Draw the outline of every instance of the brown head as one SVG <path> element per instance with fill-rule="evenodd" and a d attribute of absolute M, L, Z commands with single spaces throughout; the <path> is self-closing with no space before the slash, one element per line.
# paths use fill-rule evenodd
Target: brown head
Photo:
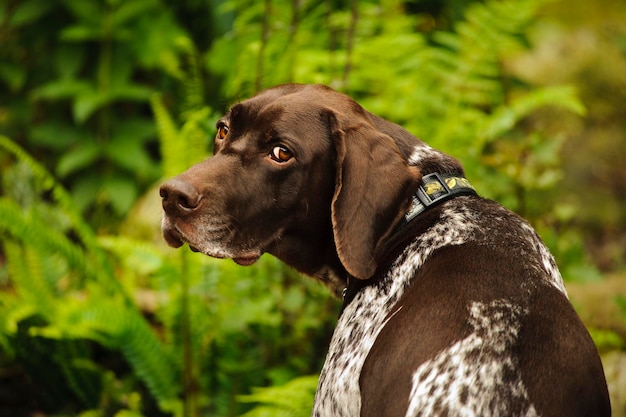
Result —
<path fill-rule="evenodd" d="M 165 183 L 161 188 L 164 212 L 162 226 L 164 237 L 171 246 L 178 247 L 185 243 L 209 256 L 232 259 L 243 265 L 253 264 L 264 251 L 270 253 L 302 272 L 341 286 L 347 274 L 360 279 L 369 279 L 377 269 L 377 259 L 387 238 L 408 208 L 411 196 L 420 183 L 421 175 L 417 168 L 409 165 L 409 152 L 419 141 L 400 128 L 367 112 L 350 98 L 325 86 L 288 84 L 272 88 L 236 105 L 217 122 L 214 156 Z"/>

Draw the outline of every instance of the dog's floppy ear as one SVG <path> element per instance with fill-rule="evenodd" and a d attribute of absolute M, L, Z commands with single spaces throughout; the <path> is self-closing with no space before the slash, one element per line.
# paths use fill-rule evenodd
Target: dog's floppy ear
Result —
<path fill-rule="evenodd" d="M 392 138 L 378 130 L 363 117 L 348 117 L 330 111 L 329 125 L 337 156 L 337 175 L 334 196 L 332 202 L 332 221 L 335 243 L 340 261 L 351 275 L 360 279 L 369 279 L 377 269 L 376 256 L 381 243 L 405 212 L 408 207 L 409 197 L 416 189 L 422 176 L 416 167 L 410 167 Z"/>

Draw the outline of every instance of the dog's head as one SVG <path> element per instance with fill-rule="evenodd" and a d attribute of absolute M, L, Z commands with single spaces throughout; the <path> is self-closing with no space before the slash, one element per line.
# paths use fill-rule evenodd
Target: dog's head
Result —
<path fill-rule="evenodd" d="M 217 123 L 214 156 L 165 183 L 161 188 L 164 212 L 162 227 L 165 239 L 171 246 L 178 247 L 186 242 L 193 249 L 214 257 L 231 258 L 241 264 L 252 264 L 264 252 L 271 253 L 302 272 L 325 279 L 347 273 L 364 280 L 374 275 L 377 265 L 377 256 L 385 239 L 397 224 L 410 204 L 410 197 L 418 186 L 421 178 L 419 170 L 408 162 L 411 151 L 418 142 L 405 131 L 401 140 L 380 128 L 401 129 L 367 112 L 353 100 L 324 86 L 290 84 L 269 89 L 250 99 L 235 105 Z"/>

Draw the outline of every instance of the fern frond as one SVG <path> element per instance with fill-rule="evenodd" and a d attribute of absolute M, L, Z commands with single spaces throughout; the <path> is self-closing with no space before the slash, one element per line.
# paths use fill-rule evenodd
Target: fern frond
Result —
<path fill-rule="evenodd" d="M 318 379 L 318 375 L 306 376 L 296 378 L 281 386 L 277 386 L 253 389 L 253 393 L 249 395 L 238 396 L 240 402 L 249 403 L 261 403 L 257 407 L 241 416 L 242 417 L 288 416 L 291 417 L 305 417 L 310 415 Z"/>
<path fill-rule="evenodd" d="M 514 100 L 507 106 L 500 106 L 490 115 L 484 121 L 484 126 L 480 129 L 481 135 L 481 139 L 486 142 L 497 139 L 516 125 L 519 121 L 528 116 L 540 108 L 548 106 L 555 106 L 570 111 L 583 117 L 586 113 L 586 108 L 577 95 L 573 87 L 565 85 L 566 86 L 553 86 L 536 89 Z"/>
<path fill-rule="evenodd" d="M 163 266 L 165 258 L 162 252 L 154 245 L 144 240 L 138 240 L 122 236 L 99 236 L 98 241 L 102 247 L 112 253 L 123 262 L 126 267 L 142 274 L 150 274 Z"/>
<path fill-rule="evenodd" d="M 146 321 L 134 307 L 124 305 L 119 298 L 103 298 L 93 294 L 90 299 L 83 301 L 69 299 L 58 307 L 58 313 L 51 325 L 43 328 L 31 329 L 31 334 L 56 339 L 87 339 L 95 341 L 113 349 L 119 349 L 133 369 L 135 373 L 146 385 L 150 392 L 159 403 L 170 404 L 176 400 L 179 385 L 175 377 L 176 373 L 171 358 Z"/>
<path fill-rule="evenodd" d="M 211 114 L 210 108 L 205 107 L 186 113 L 186 121 L 183 125 L 180 134 L 186 144 L 187 156 L 186 160 L 188 165 L 188 167 L 201 161 L 207 156 L 207 148 L 208 142 L 207 133 L 203 127 Z"/>
<path fill-rule="evenodd" d="M 56 208 L 63 212 L 73 230 L 83 245 L 84 249 L 75 244 L 61 232 L 50 227 L 43 219 L 32 212 L 23 213 L 21 208 L 13 201 L 6 199 L 0 200 L 0 228 L 10 232 L 14 238 L 20 239 L 27 244 L 43 249 L 48 248 L 47 253 L 61 252 L 74 267 L 100 282 L 112 291 L 120 291 L 121 287 L 115 277 L 112 267 L 97 243 L 94 231 L 81 216 L 68 192 L 62 187 L 43 165 L 34 160 L 31 156 L 12 140 L 0 134 L 0 147 L 6 150 L 20 161 L 28 166 L 42 191 L 47 192 L 51 195 Z"/>
<path fill-rule="evenodd" d="M 203 128 L 211 114 L 211 110 L 205 106 L 201 91 L 203 91 L 201 73 L 197 59 L 197 52 L 189 39 L 181 37 L 178 41 L 180 49 L 184 52 L 188 66 L 185 71 L 184 84 L 184 109 L 181 116 L 184 121 L 182 128 L 178 129 L 174 120 L 166 108 L 158 94 L 152 95 L 151 104 L 157 126 L 157 130 L 163 162 L 165 177 L 171 177 L 184 171 L 192 165 L 201 161 L 207 154 L 207 133 Z"/>
<path fill-rule="evenodd" d="M 96 273 L 88 261 L 83 249 L 74 243 L 62 233 L 50 227 L 40 218 L 31 211 L 24 212 L 22 208 L 12 200 L 0 197 L 0 231 L 8 232 L 13 238 L 22 242 L 30 247 L 37 248 L 40 252 L 49 254 L 54 253 L 61 254 L 71 266 L 81 272 L 85 277 L 95 277 Z M 16 278 L 22 275 L 16 274 Z"/>
<path fill-rule="evenodd" d="M 436 77 L 444 88 L 440 91 L 448 98 L 448 102 L 472 106 L 492 106 L 501 104 L 504 99 L 500 77 L 500 61 L 505 55 L 522 48 L 521 35 L 535 14 L 538 2 L 534 0 L 510 0 L 506 1 L 491 1 L 484 3 L 475 3 L 468 7 L 464 21 L 457 23 L 455 33 L 443 32 L 435 34 L 433 38 L 440 46 L 427 51 L 432 68 L 430 74 Z"/>
<path fill-rule="evenodd" d="M 40 257 L 37 251 L 28 246 L 24 247 L 8 240 L 3 243 L 6 260 L 7 269 L 19 295 L 20 302 L 29 304 L 33 307 L 32 312 L 37 312 L 43 317 L 54 315 L 55 309 L 55 297 L 53 288 L 48 283 L 43 276 Z"/>
<path fill-rule="evenodd" d="M 136 373 L 144 382 L 158 402 L 170 402 L 176 398 L 180 386 L 176 378 L 171 359 L 161 343 L 156 337 L 147 323 L 136 311 L 128 310 L 124 330 L 118 333 L 119 346 Z"/>
<path fill-rule="evenodd" d="M 185 36 L 181 36 L 176 41 L 178 49 L 182 52 L 185 65 L 183 78 L 184 92 L 184 97 L 185 101 L 183 114 L 188 111 L 193 111 L 204 107 L 205 100 L 202 94 L 204 90 L 202 79 L 200 66 L 198 60 L 198 53 L 191 39 Z"/>
<path fill-rule="evenodd" d="M 86 246 L 90 246 L 94 244 L 95 235 L 90 227 L 82 218 L 79 213 L 75 208 L 74 202 L 68 192 L 58 183 L 54 177 L 44 166 L 33 159 L 27 152 L 8 137 L 0 135 L 0 148 L 3 148 L 29 167 L 43 192 L 50 192 L 54 201 L 63 212 L 69 217 L 72 226 Z"/>
<path fill-rule="evenodd" d="M 56 351 L 53 356 L 56 363 L 59 365 L 68 384 L 72 390 L 83 403 L 86 407 L 92 407 L 97 404 L 100 394 L 100 383 L 101 381 L 99 373 L 102 371 L 90 360 L 86 358 L 88 353 L 83 349 L 85 341 L 79 340 L 62 340 L 56 346 Z"/>
<path fill-rule="evenodd" d="M 163 162 L 164 176 L 169 177 L 175 176 L 186 169 L 185 144 L 180 139 L 176 125 L 163 103 L 160 94 L 154 94 L 151 98 L 151 106 L 154 114 L 160 146 L 161 157 Z"/>

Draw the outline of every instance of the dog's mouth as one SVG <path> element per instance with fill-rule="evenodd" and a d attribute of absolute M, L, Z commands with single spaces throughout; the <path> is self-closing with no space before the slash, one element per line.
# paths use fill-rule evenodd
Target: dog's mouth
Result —
<path fill-rule="evenodd" d="M 168 245 L 174 248 L 180 248 L 183 244 L 187 243 L 192 252 L 202 253 L 210 257 L 221 259 L 231 259 L 238 264 L 244 266 L 249 266 L 253 264 L 259 259 L 262 254 L 260 250 L 256 249 L 238 250 L 225 250 L 217 245 L 211 244 L 207 242 L 196 242 L 192 239 L 188 238 L 185 233 L 175 226 L 168 226 L 163 228 L 163 236 Z"/>
<path fill-rule="evenodd" d="M 249 253 L 238 256 L 224 256 L 220 254 L 210 254 L 203 251 L 192 245 L 189 245 L 190 251 L 198 253 L 202 253 L 208 256 L 220 259 L 224 259 L 229 258 L 233 259 L 233 261 L 239 265 L 245 266 L 249 266 L 253 264 L 260 258 L 260 254 L 253 253 Z"/>
<path fill-rule="evenodd" d="M 235 257 L 231 258 L 239 265 L 245 266 L 249 266 L 253 264 L 259 259 L 260 255 L 259 256 L 255 255 L 247 255 L 249 256 Z"/>
<path fill-rule="evenodd" d="M 166 242 L 170 247 L 177 248 L 181 247 L 185 243 L 180 235 L 176 230 L 168 228 L 162 227 L 162 234 Z"/>

